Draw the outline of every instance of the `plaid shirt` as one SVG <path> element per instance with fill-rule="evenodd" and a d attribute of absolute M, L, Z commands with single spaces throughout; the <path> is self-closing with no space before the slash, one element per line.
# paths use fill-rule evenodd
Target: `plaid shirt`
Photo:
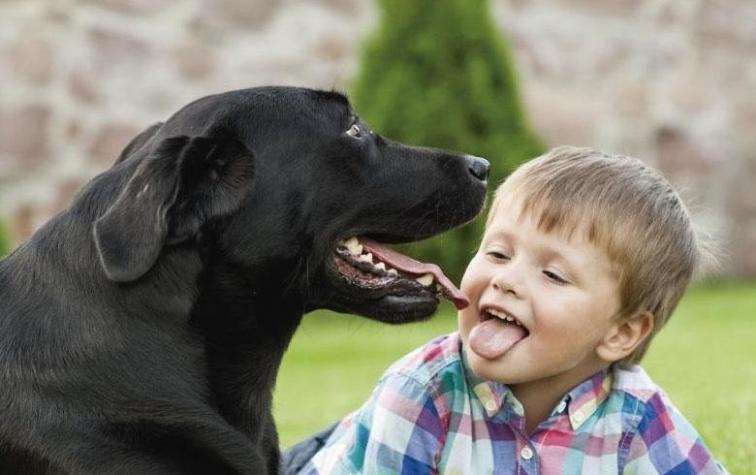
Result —
<path fill-rule="evenodd" d="M 300 474 L 415 474 L 438 473 L 467 475 L 490 474 L 602 474 L 621 473 L 644 474 L 717 474 L 726 472 L 712 457 L 698 434 L 640 367 L 599 372 L 570 391 L 530 436 L 526 434 L 522 407 L 505 385 L 481 380 L 465 367 L 459 335 L 455 333 L 434 340 L 395 363 L 384 375 L 364 406 L 344 419 L 321 449 Z"/>

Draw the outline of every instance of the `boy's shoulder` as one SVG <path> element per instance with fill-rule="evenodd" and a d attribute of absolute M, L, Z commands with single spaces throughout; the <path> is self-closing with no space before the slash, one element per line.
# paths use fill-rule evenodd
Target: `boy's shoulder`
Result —
<path fill-rule="evenodd" d="M 667 414 L 682 418 L 682 416 L 664 390 L 654 382 L 645 370 L 640 365 L 634 365 L 626 368 L 616 367 L 612 369 L 613 382 L 610 397 L 610 402 L 613 398 L 615 405 L 621 405 L 621 411 L 630 416 L 634 416 L 636 423 L 642 425 L 645 419 L 654 419 Z"/>
<path fill-rule="evenodd" d="M 659 401 L 669 408 L 674 408 L 673 403 L 663 388 L 655 383 L 646 371 L 640 365 L 635 365 L 625 368 L 618 367 L 613 369 L 613 391 L 620 392 L 629 396 L 644 404 L 651 404 Z"/>
<path fill-rule="evenodd" d="M 624 394 L 636 399 L 642 403 L 647 403 L 656 396 L 663 395 L 662 389 L 655 383 L 644 369 L 639 364 L 624 368 L 617 366 L 612 369 L 613 382 L 612 387 L 612 391 L 616 393 Z"/>
<path fill-rule="evenodd" d="M 672 402 L 663 389 L 653 382 L 649 375 L 638 365 L 627 368 L 613 368 L 613 383 L 608 407 L 603 413 L 604 418 L 611 417 L 615 411 L 623 415 L 623 421 L 631 425 L 633 430 L 627 431 L 628 427 L 622 427 L 628 438 L 623 444 L 625 448 L 624 456 L 627 470 L 634 473 L 658 472 L 669 473 L 724 474 L 728 473 L 713 457 L 695 428 Z"/>
<path fill-rule="evenodd" d="M 381 379 L 396 377 L 410 378 L 423 387 L 449 377 L 463 377 L 463 370 L 461 352 L 461 342 L 458 332 L 448 334 L 437 337 L 406 355 L 391 365 L 383 375 Z"/>

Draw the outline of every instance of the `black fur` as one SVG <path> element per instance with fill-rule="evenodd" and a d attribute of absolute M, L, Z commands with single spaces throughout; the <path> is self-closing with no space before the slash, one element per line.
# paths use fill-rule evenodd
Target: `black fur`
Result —
<path fill-rule="evenodd" d="M 270 413 L 272 392 L 281 358 L 303 314 L 319 307 L 351 312 L 396 324 L 429 317 L 439 303 L 433 292 L 409 286 L 373 293 L 348 286 L 331 265 L 337 241 L 353 235 L 366 235 L 383 242 L 405 242 L 424 238 L 466 222 L 478 213 L 484 200 L 486 165 L 481 159 L 448 152 L 393 143 L 373 133 L 354 114 L 345 97 L 336 93 L 292 88 L 254 88 L 207 97 L 190 104 L 164 123 L 150 127 L 131 142 L 112 167 L 85 186 L 68 209 L 54 218 L 0 264 L 0 474 L 68 473 L 73 474 L 278 473 L 279 459 L 276 430 Z M 355 122 L 362 128 L 357 137 L 345 133 Z"/>

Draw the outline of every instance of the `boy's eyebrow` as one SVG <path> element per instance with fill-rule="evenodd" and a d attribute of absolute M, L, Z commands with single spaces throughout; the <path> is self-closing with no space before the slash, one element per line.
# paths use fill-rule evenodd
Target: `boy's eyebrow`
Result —
<path fill-rule="evenodd" d="M 518 238 L 516 234 L 512 232 L 503 229 L 499 229 L 490 233 L 486 233 L 482 242 L 482 244 L 486 244 L 495 241 L 511 241 L 517 242 Z"/>
<path fill-rule="evenodd" d="M 516 237 L 511 233 L 501 229 L 498 229 L 490 233 L 486 233 L 486 237 L 485 235 L 486 240 L 502 238 L 511 238 Z"/>
<path fill-rule="evenodd" d="M 569 246 L 565 244 L 560 246 L 549 244 L 538 244 L 536 250 L 540 255 L 550 259 L 561 260 L 572 269 L 576 271 L 580 268 L 581 263 L 570 257 L 570 253 L 564 251 L 569 251 Z M 509 240 L 515 242 L 519 241 L 516 233 L 503 229 L 495 229 L 485 238 L 484 243 L 489 243 L 490 241 L 503 240 Z"/>

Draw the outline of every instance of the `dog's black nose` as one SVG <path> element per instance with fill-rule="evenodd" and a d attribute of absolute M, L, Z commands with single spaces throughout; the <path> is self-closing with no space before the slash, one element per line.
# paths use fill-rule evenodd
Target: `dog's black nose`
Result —
<path fill-rule="evenodd" d="M 480 157 L 468 155 L 466 159 L 468 163 L 468 169 L 473 176 L 482 181 L 486 180 L 489 174 L 490 164 L 486 159 Z"/>

